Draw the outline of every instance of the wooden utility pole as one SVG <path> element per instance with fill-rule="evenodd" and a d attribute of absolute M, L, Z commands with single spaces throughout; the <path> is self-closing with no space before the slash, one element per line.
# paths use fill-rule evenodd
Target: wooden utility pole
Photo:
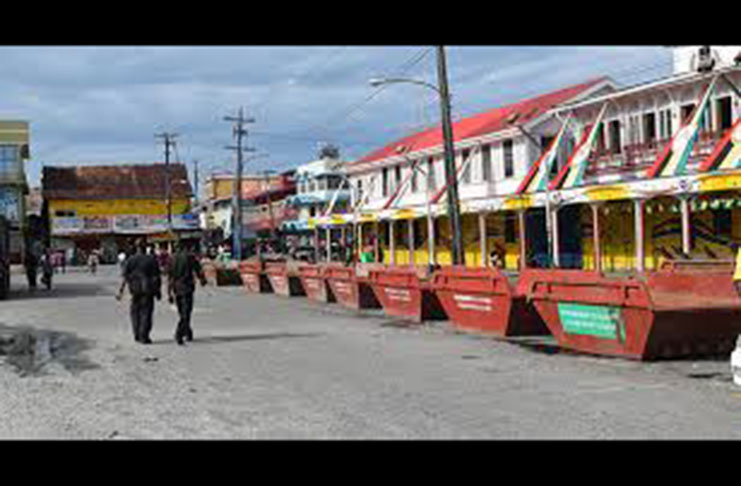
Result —
<path fill-rule="evenodd" d="M 242 218 L 242 201 L 241 186 L 243 163 L 242 154 L 246 151 L 254 151 L 255 149 L 242 146 L 242 138 L 246 136 L 248 131 L 244 129 L 244 123 L 255 123 L 254 118 L 245 118 L 243 112 L 243 108 L 240 107 L 237 117 L 229 116 L 224 117 L 225 121 L 233 122 L 232 137 L 237 139 L 237 146 L 227 146 L 226 149 L 231 150 L 235 150 L 237 154 L 237 162 L 236 179 L 233 189 L 232 212 L 232 258 L 238 261 L 241 261 Z"/>
<path fill-rule="evenodd" d="M 165 163 L 166 167 L 165 172 L 165 194 L 167 210 L 168 232 L 169 234 L 172 230 L 172 221 L 171 198 L 171 186 L 169 162 L 170 152 L 170 147 L 175 145 L 175 139 L 178 135 L 175 133 L 162 132 L 164 133 L 154 135 L 157 138 L 161 138 L 164 140 L 165 150 Z"/>
<path fill-rule="evenodd" d="M 448 214 L 451 226 L 452 244 L 452 265 L 465 265 L 462 241 L 462 233 L 457 180 L 453 141 L 453 135 L 450 108 L 450 100 L 448 87 L 444 46 L 437 46 L 438 82 L 441 108 L 444 149 L 445 172 L 447 187 L 447 198 Z"/>

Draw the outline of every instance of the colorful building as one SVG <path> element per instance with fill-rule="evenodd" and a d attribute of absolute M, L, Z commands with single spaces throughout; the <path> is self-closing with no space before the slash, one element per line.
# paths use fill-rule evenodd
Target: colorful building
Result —
<path fill-rule="evenodd" d="M 25 202 L 25 196 L 29 191 L 26 177 L 25 164 L 30 159 L 29 138 L 29 125 L 28 121 L 0 120 L 0 214 L 8 220 L 10 229 L 10 253 L 12 262 L 20 262 L 23 245 L 23 234 L 27 226 Z"/>
<path fill-rule="evenodd" d="M 230 174 L 212 174 L 206 181 L 203 197 L 199 210 L 201 228 L 208 232 L 219 234 L 217 244 L 231 240 L 233 217 L 235 176 Z M 244 174 L 241 180 L 241 194 L 244 202 L 250 195 L 270 187 L 276 187 L 280 185 L 281 179 L 279 175 Z M 243 240 L 252 240 L 256 236 L 250 229 L 243 226 Z M 243 201 L 243 213 L 247 210 Z"/>
<path fill-rule="evenodd" d="M 621 89 L 604 77 L 494 109 L 454 122 L 453 131 L 466 266 L 486 266 L 495 260 L 508 270 L 549 265 L 620 272 L 658 268 L 664 259 L 728 259 L 741 237 L 741 125 L 740 121 L 741 48 L 729 46 L 719 49 L 696 46 L 675 53 L 675 72 L 668 77 Z M 356 238 L 367 243 L 379 235 L 376 255 L 388 265 L 450 264 L 451 241 L 447 213 L 441 130 L 439 126 L 395 141 L 347 165 L 347 174 L 359 199 L 350 213 L 322 218 L 318 225 L 329 226 L 334 219 L 355 227 Z"/>
<path fill-rule="evenodd" d="M 114 261 L 119 250 L 130 246 L 134 238 L 144 236 L 152 241 L 165 240 L 177 234 L 183 237 L 198 237 L 199 231 L 197 216 L 191 212 L 191 199 L 193 195 L 185 164 L 158 164 L 134 165 L 57 167 L 44 167 L 42 184 L 45 212 L 48 216 L 52 248 L 86 253 L 94 249 L 101 249 L 105 261 Z M 166 184 L 169 170 L 170 188 L 170 218 L 169 222 Z"/>
<path fill-rule="evenodd" d="M 331 232 L 335 226 L 344 227 L 343 220 L 339 221 L 340 225 L 327 224 L 325 233 L 321 235 L 316 223 L 319 219 L 330 214 L 339 215 L 348 214 L 352 209 L 353 195 L 345 174 L 345 162 L 334 156 L 324 156 L 318 160 L 296 167 L 296 194 L 287 199 L 287 204 L 296 209 L 296 218 L 283 223 L 283 232 L 298 238 L 298 246 L 305 248 L 321 249 L 327 240 L 326 232 Z"/>

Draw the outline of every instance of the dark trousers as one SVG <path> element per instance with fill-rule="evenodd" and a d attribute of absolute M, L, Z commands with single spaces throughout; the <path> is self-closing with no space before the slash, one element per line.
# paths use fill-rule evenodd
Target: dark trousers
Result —
<path fill-rule="evenodd" d="M 130 312 L 132 327 L 135 339 L 140 340 L 149 338 L 152 327 L 154 307 L 154 295 L 150 294 L 133 294 L 131 297 Z"/>
<path fill-rule="evenodd" d="M 176 302 L 179 315 L 179 319 L 176 331 L 176 338 L 184 338 L 189 336 L 192 337 L 191 316 L 193 308 L 194 294 L 190 292 L 185 294 L 176 295 Z"/>
<path fill-rule="evenodd" d="M 37 285 L 37 270 L 35 266 L 30 266 L 26 268 L 26 274 L 28 282 L 28 284 L 30 289 L 35 289 Z"/>

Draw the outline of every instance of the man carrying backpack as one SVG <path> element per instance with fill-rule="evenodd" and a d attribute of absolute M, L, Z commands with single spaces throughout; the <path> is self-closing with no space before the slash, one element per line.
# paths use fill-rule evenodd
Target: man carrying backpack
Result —
<path fill-rule="evenodd" d="M 154 256 L 146 254 L 146 244 L 144 240 L 139 240 L 136 245 L 136 253 L 126 260 L 123 269 L 121 286 L 116 297 L 119 301 L 123 296 L 124 288 L 128 285 L 131 296 L 130 315 L 135 341 L 148 345 L 152 342 L 149 336 L 152 328 L 152 321 L 154 309 L 154 299 L 161 300 L 161 276 L 159 266 Z"/>

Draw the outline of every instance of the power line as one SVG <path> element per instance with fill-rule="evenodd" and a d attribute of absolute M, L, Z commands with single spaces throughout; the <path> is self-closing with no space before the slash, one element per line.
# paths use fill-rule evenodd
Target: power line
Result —
<path fill-rule="evenodd" d="M 389 85 L 382 85 L 358 102 L 354 103 L 349 107 L 340 112 L 329 117 L 325 122 L 311 126 L 308 130 L 317 129 L 326 134 L 329 132 L 329 125 L 331 121 L 338 125 L 356 111 L 360 109 L 386 89 Z M 409 71 L 412 67 L 421 61 L 425 56 L 431 52 L 432 47 L 425 47 L 416 53 L 398 68 L 398 75 L 402 75 Z"/>

